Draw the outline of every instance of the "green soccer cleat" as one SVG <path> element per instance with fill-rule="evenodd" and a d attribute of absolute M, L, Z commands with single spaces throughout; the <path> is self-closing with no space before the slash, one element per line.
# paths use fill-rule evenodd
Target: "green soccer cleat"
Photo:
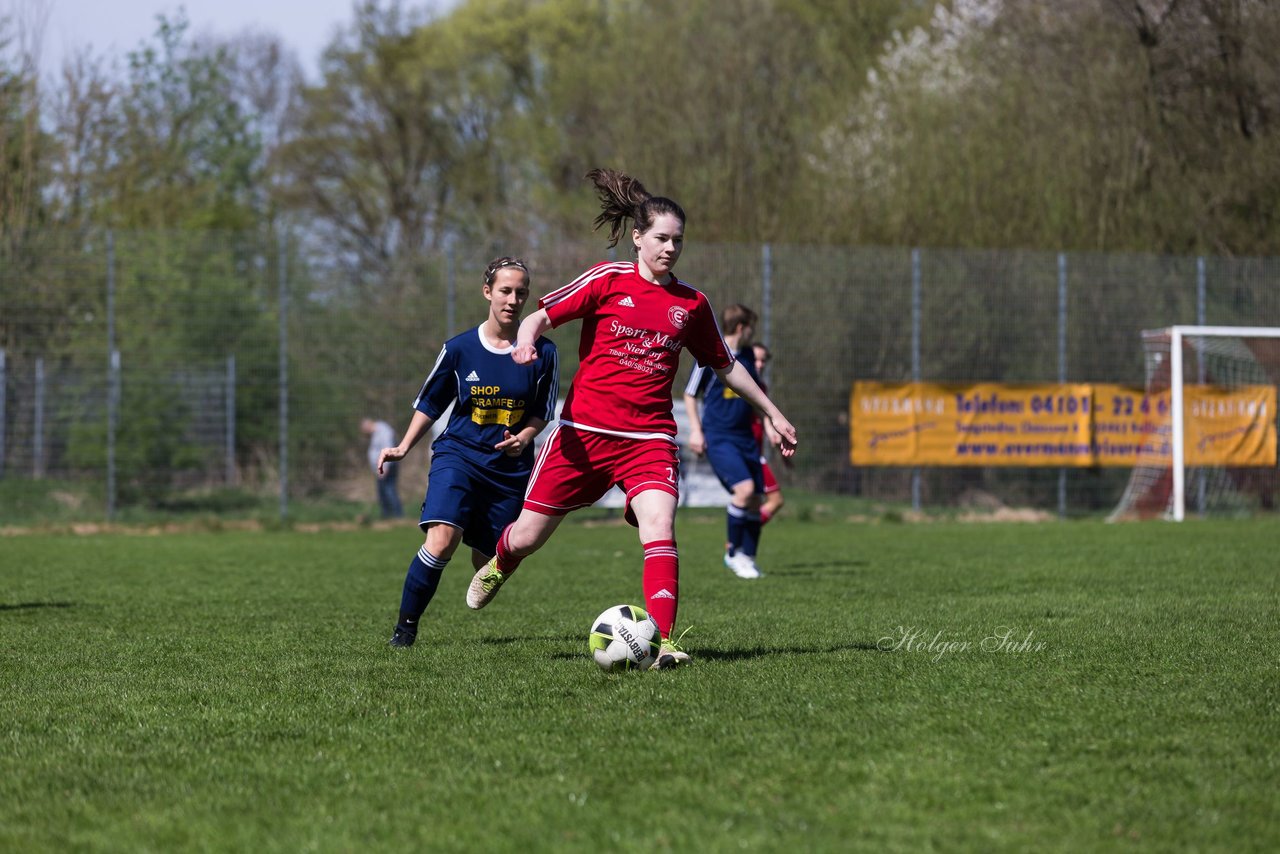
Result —
<path fill-rule="evenodd" d="M 468 588 L 466 599 L 468 607 L 475 610 L 483 608 L 495 598 L 502 584 L 507 580 L 508 576 L 497 569 L 497 560 L 496 556 L 476 572 Z"/>
<path fill-rule="evenodd" d="M 661 642 L 659 651 L 650 669 L 672 669 L 689 663 L 691 659 L 689 654 L 682 649 L 677 642 L 664 637 Z"/>

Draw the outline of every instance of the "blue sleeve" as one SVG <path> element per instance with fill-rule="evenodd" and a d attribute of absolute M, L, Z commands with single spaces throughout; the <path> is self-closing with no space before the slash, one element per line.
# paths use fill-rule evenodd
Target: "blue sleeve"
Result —
<path fill-rule="evenodd" d="M 440 352 L 433 368 L 420 390 L 414 402 L 414 408 L 436 421 L 457 398 L 458 387 L 454 367 L 456 360 L 455 355 L 449 351 L 447 345 Z"/>
<path fill-rule="evenodd" d="M 714 373 L 703 366 L 695 362 L 688 381 L 686 385 L 684 393 L 696 397 L 702 395 L 714 374 Z"/>
<path fill-rule="evenodd" d="M 558 352 L 555 344 L 548 339 L 543 338 L 538 341 L 540 371 L 533 405 L 530 410 L 531 416 L 539 418 L 549 423 L 555 420 L 555 412 L 558 399 L 558 381 L 559 377 Z"/>

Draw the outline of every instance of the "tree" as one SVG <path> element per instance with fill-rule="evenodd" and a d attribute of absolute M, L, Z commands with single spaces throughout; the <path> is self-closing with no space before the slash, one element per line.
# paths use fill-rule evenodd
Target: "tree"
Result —
<path fill-rule="evenodd" d="M 1167 0 L 1121 4 L 1112 0 L 1115 18 L 1126 23 L 1145 67 L 1146 97 L 1150 105 L 1156 179 L 1170 182 L 1176 195 L 1160 213 L 1167 216 L 1183 210 L 1177 248 L 1231 252 L 1273 253 L 1280 212 L 1280 139 L 1277 135 L 1276 116 L 1280 114 L 1280 69 L 1274 61 L 1274 46 L 1280 35 L 1280 8 L 1261 0 Z"/>
<path fill-rule="evenodd" d="M 529 36 L 539 74 L 533 110 L 543 125 L 533 138 L 540 170 L 555 193 L 586 200 L 567 208 L 552 201 L 551 208 L 577 224 L 588 209 L 581 176 L 591 167 L 607 165 L 639 175 L 652 191 L 676 196 L 690 210 L 700 240 L 767 240 L 812 239 L 814 225 L 824 223 L 824 212 L 810 203 L 810 193 L 824 177 L 808 166 L 816 134 L 842 105 L 831 94 L 857 91 L 878 46 L 895 25 L 915 17 L 898 2 L 847 3 L 830 0 L 743 0 L 729 6 L 709 0 L 599 3 L 592 0 L 552 0 L 538 5 Z"/>
<path fill-rule="evenodd" d="M 38 42 L 40 25 L 34 34 L 26 22 L 0 15 L 0 258 L 11 257 L 32 228 L 41 223 L 45 216 L 41 190 L 46 177 L 49 148 L 52 142 L 42 131 L 36 56 L 32 41 Z"/>
<path fill-rule="evenodd" d="M 301 92 L 296 134 L 279 153 L 282 204 L 310 219 L 335 251 L 331 255 L 364 278 L 380 278 L 424 252 L 438 250 L 448 239 L 493 238 L 515 232 L 508 221 L 516 195 L 512 178 L 520 167 L 519 151 L 509 151 L 501 124 L 511 116 L 527 85 L 528 67 L 518 39 L 520 3 L 506 1 L 465 4 L 448 18 L 429 23 L 404 12 L 397 2 L 383 8 L 371 2 L 359 8 L 353 28 L 327 49 L 322 67 L 323 83 Z"/>
<path fill-rule="evenodd" d="M 1272 246 L 1280 173 L 1271 116 L 1276 115 L 1276 69 L 1265 58 L 1280 21 L 1275 5 L 1245 0 L 1172 0 L 1159 4 L 1082 0 L 1059 4 L 966 0 L 938 10 L 929 25 L 898 36 L 880 61 L 871 88 L 824 135 L 824 151 L 815 164 L 830 177 L 829 206 L 848 199 L 840 216 L 856 222 L 861 241 L 893 244 L 1124 250 L 1266 252 Z"/>

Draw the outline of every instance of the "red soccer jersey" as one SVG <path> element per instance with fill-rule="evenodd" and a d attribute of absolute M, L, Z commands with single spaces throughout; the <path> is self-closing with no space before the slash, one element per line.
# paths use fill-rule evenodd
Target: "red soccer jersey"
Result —
<path fill-rule="evenodd" d="M 639 275 L 636 263 L 608 262 L 596 265 L 570 283 L 546 295 L 539 302 L 555 327 L 580 317 L 583 321 L 579 350 L 580 364 L 563 407 L 561 422 L 584 430 L 633 437 L 675 437 L 676 427 L 672 412 L 672 389 L 682 349 L 687 347 L 700 364 L 716 369 L 730 367 L 732 360 L 706 296 L 674 277 L 667 287 L 651 283 Z"/>

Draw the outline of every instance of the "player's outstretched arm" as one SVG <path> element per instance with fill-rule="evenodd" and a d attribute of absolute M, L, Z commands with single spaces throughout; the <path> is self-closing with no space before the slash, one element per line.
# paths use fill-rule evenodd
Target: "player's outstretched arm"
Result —
<path fill-rule="evenodd" d="M 540 309 L 525 318 L 520 324 L 517 335 L 516 345 L 512 353 L 512 357 L 517 364 L 526 365 L 538 360 L 536 342 L 541 335 L 553 327 L 545 309 Z"/>
<path fill-rule="evenodd" d="M 416 411 L 398 446 L 382 449 L 379 455 L 377 465 L 377 474 L 384 475 L 383 462 L 393 462 L 403 459 L 408 453 L 429 430 L 434 420 L 420 411 Z"/>
<path fill-rule="evenodd" d="M 796 430 L 754 380 L 746 368 L 739 362 L 735 360 L 729 368 L 717 370 L 717 374 L 723 382 L 763 413 L 769 420 L 777 436 L 780 451 L 784 458 L 792 456 L 795 452 L 797 441 Z"/>

